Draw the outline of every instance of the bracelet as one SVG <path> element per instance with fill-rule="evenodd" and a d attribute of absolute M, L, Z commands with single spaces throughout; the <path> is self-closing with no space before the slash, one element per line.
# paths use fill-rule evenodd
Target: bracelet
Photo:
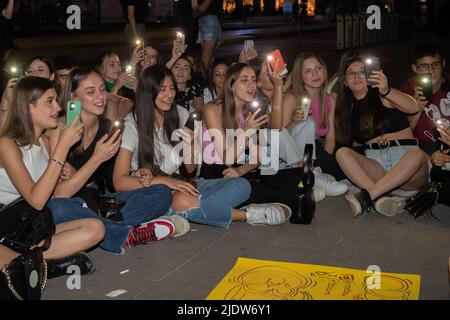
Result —
<path fill-rule="evenodd" d="M 383 97 L 387 97 L 385 96 L 389 95 L 390 91 L 391 91 L 391 87 L 389 85 L 388 90 L 385 94 L 382 94 L 380 91 L 380 96 Z"/>
<path fill-rule="evenodd" d="M 55 163 L 58 167 L 62 169 L 64 167 L 64 163 L 61 162 L 57 160 L 52 158 L 52 159 L 49 160 L 50 163 Z"/>

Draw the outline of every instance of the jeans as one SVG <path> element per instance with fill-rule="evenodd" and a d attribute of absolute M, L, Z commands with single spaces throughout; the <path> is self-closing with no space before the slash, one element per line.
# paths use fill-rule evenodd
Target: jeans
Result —
<path fill-rule="evenodd" d="M 237 207 L 249 198 L 251 191 L 251 187 L 247 179 L 240 178 L 228 178 L 212 179 L 206 180 L 202 178 L 197 180 L 198 198 L 201 206 L 197 208 L 190 208 L 185 211 L 177 211 L 170 209 L 167 215 L 178 215 L 183 217 L 192 222 L 202 224 L 210 225 L 216 227 L 228 228 L 232 221 L 232 209 Z"/>
<path fill-rule="evenodd" d="M 103 221 L 106 230 L 105 237 L 100 244 L 100 248 L 119 254 L 123 253 L 123 246 L 128 237 L 129 232 L 132 227 L 161 216 L 168 210 L 172 201 L 172 195 L 169 188 L 164 185 L 155 185 L 150 187 L 126 192 L 120 192 L 107 194 L 127 202 L 121 210 L 124 220 L 123 222 L 116 222 L 107 218 L 100 217 L 93 211 L 86 206 L 84 200 L 80 198 L 54 198 L 49 201 L 48 206 L 51 210 L 56 224 L 83 218 L 97 218 Z"/>
<path fill-rule="evenodd" d="M 208 16 L 203 16 L 199 18 L 199 31 L 198 36 L 197 43 L 201 43 L 205 41 L 214 41 L 217 46 L 222 40 L 222 31 L 221 27 L 220 22 L 217 16 L 213 15 L 206 15 Z"/>

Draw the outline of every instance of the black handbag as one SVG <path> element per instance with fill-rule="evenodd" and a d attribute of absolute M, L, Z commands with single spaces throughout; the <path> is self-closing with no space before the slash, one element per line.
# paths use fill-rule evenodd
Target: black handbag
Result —
<path fill-rule="evenodd" d="M 17 252 L 24 253 L 34 246 L 45 240 L 43 247 L 44 252 L 50 247 L 51 238 L 55 232 L 55 226 L 52 214 L 49 208 L 46 207 L 42 210 L 37 210 L 27 203 L 23 198 L 19 198 L 10 204 L 0 209 L 0 243 Z"/>
<path fill-rule="evenodd" d="M 47 282 L 47 266 L 42 253 L 50 247 L 52 237 L 55 232 L 55 226 L 51 211 L 46 207 L 42 210 L 36 210 L 26 202 L 23 198 L 20 198 L 0 210 L 0 244 L 22 254 L 8 264 L 2 267 L 0 274 L 0 300 L 39 300 Z M 35 246 L 44 241 L 41 247 Z"/>
<path fill-rule="evenodd" d="M 432 217 L 431 208 L 437 203 L 439 196 L 439 192 L 441 188 L 441 183 L 437 182 L 431 182 L 421 188 L 415 195 L 407 199 L 405 203 L 404 209 L 410 213 L 415 219 L 425 214 Z"/>
<path fill-rule="evenodd" d="M 312 171 L 313 165 L 313 144 L 306 144 L 304 151 L 304 163 L 301 183 L 298 186 L 296 195 L 297 201 L 297 208 L 292 214 L 290 218 L 290 222 L 294 224 L 310 224 L 314 216 L 315 210 L 315 202 L 313 199 L 313 187 L 315 182 L 314 175 Z"/>
<path fill-rule="evenodd" d="M 42 252 L 42 248 L 38 247 L 30 250 L 14 259 L 9 264 L 2 267 L 0 274 L 0 300 L 40 300 L 42 292 L 45 288 L 47 281 L 47 266 L 46 262 L 43 258 Z"/>

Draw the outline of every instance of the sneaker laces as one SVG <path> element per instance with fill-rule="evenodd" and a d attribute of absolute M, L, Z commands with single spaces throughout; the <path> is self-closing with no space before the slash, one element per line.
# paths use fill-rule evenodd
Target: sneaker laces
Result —
<path fill-rule="evenodd" d="M 130 247 L 134 247 L 138 244 L 145 244 L 151 241 L 156 241 L 157 239 L 154 228 L 155 227 L 146 225 L 147 226 L 135 227 L 132 228 L 128 238 L 128 244 Z"/>

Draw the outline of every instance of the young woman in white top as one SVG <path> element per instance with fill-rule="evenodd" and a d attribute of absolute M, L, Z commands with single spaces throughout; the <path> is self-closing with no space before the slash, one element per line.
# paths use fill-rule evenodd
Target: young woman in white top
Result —
<path fill-rule="evenodd" d="M 176 106 L 174 102 L 176 91 L 174 75 L 165 67 L 157 64 L 145 70 L 138 85 L 135 116 L 127 118 L 121 147 L 115 165 L 113 178 L 115 190 L 122 191 L 133 190 L 156 184 L 163 184 L 169 186 L 174 191 L 172 205 L 167 215 L 180 215 L 192 222 L 220 227 L 228 227 L 232 221 L 245 221 L 252 223 L 278 224 L 285 221 L 278 216 L 282 213 L 269 213 L 249 207 L 247 211 L 234 209 L 247 200 L 250 194 L 250 185 L 245 179 L 237 177 L 230 177 L 223 179 L 197 180 L 192 183 L 173 176 L 176 172 L 184 178 L 195 172 L 197 166 L 194 148 L 194 133 L 189 128 L 183 128 L 188 118 L 188 113 L 184 108 Z M 178 137 L 189 151 L 181 155 L 177 150 L 179 146 Z M 147 181 L 138 181 L 132 176 L 136 174 L 147 175 Z M 136 171 L 139 167 L 145 169 Z"/>
<path fill-rule="evenodd" d="M 56 100 L 56 92 L 54 86 L 50 80 L 36 77 L 24 77 L 18 83 L 13 96 L 11 109 L 6 122 L 0 133 L 0 194 L 0 204 L 4 206 L 9 204 L 19 197 L 23 197 L 31 206 L 37 210 L 43 209 L 49 200 L 60 177 L 61 171 L 70 147 L 80 140 L 83 130 L 83 125 L 77 125 L 78 118 L 69 126 L 64 128 L 53 152 L 49 154 L 49 143 L 43 133 L 45 129 L 56 128 L 58 121 L 58 114 L 61 109 Z M 56 232 L 52 239 L 50 248 L 44 252 L 44 259 L 60 259 L 95 246 L 104 236 L 104 227 L 98 219 L 80 219 L 56 225 Z M 6 264 L 18 254 L 3 246 L 0 250 L 0 265 Z M 75 263 L 80 261 L 85 265 L 80 268 L 86 272 L 92 271 L 92 262 L 85 256 L 81 260 L 78 255 L 71 258 Z"/>

